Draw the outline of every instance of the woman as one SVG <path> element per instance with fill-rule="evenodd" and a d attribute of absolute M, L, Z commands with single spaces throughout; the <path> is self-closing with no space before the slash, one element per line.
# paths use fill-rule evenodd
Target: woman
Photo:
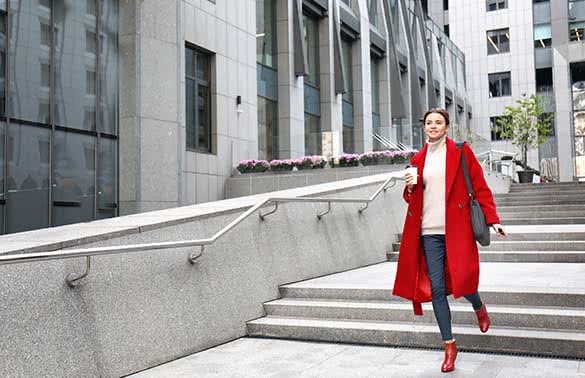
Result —
<path fill-rule="evenodd" d="M 464 154 L 475 196 L 485 214 L 487 224 L 492 225 L 498 236 L 506 236 L 498 217 L 492 194 L 484 178 L 482 169 L 471 149 L 466 143 L 460 150 L 454 141 L 446 137 L 449 124 L 449 113 L 443 109 L 430 109 L 423 117 L 424 130 L 427 137 L 427 144 L 411 160 L 411 164 L 417 167 L 417 178 L 410 174 L 405 175 L 406 183 L 403 196 L 409 206 L 403 232 L 393 294 L 413 301 L 415 315 L 422 315 L 421 303 L 431 301 L 445 348 L 445 358 L 440 370 L 447 372 L 454 370 L 457 350 L 451 331 L 451 317 L 447 296 L 453 294 L 455 298 L 464 297 L 474 306 L 481 332 L 487 332 L 490 322 L 488 312 L 477 291 L 479 278 L 479 259 L 470 219 L 469 197 L 461 164 L 461 154 Z"/>

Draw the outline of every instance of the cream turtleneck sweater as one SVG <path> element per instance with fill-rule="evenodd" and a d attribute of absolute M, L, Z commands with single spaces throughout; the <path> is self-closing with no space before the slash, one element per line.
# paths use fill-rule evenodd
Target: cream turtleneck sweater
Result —
<path fill-rule="evenodd" d="M 424 166 L 423 181 L 424 186 L 423 205 L 423 211 L 421 231 L 421 235 L 438 234 L 445 234 L 445 198 L 446 184 L 445 180 L 446 164 L 446 133 L 442 138 L 434 142 L 427 141 L 428 147 Z"/>

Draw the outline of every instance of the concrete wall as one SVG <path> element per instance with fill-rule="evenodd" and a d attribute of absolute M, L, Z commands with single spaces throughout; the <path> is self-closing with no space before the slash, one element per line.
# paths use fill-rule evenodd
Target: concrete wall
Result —
<path fill-rule="evenodd" d="M 194 266 L 186 262 L 190 249 L 175 249 L 93 258 L 91 273 L 81 286 L 71 290 L 63 281 L 67 273 L 83 271 L 84 259 L 65 260 L 0 266 L 0 359 L 0 377 L 116 377 L 136 372 L 246 335 L 245 321 L 264 316 L 262 303 L 278 297 L 278 285 L 381 262 L 402 227 L 406 205 L 401 198 L 402 188 L 400 184 L 384 193 L 360 216 L 357 211 L 358 204 L 334 205 L 333 212 L 318 221 L 315 215 L 318 208 L 324 209 L 324 205 L 294 203 L 281 205 L 279 211 L 262 222 L 256 215 L 249 218 L 210 247 Z M 259 195 L 192 206 L 146 213 L 71 226 L 66 226 L 0 237 L 0 244 L 4 253 L 71 247 L 79 243 L 86 247 L 201 238 L 209 237 L 265 195 Z M 272 193 L 279 196 L 319 195 L 369 197 L 386 174 Z"/>

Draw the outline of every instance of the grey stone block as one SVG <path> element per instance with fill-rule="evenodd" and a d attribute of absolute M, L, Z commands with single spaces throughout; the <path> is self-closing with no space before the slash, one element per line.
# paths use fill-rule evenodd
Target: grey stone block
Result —
<path fill-rule="evenodd" d="M 278 190 L 284 190 L 289 189 L 296 188 L 308 185 L 308 174 L 298 174 L 296 175 L 282 175 L 276 176 L 278 181 Z"/>
<path fill-rule="evenodd" d="M 438 326 L 415 323 L 365 322 L 334 320 L 322 320 L 269 317 L 248 322 L 249 334 L 253 336 L 284 338 L 302 340 L 402 346 L 423 346 L 436 345 L 440 338 Z M 541 355 L 581 357 L 585 356 L 585 333 L 577 332 L 565 332 L 552 330 L 507 329 L 500 333 L 493 332 L 482 335 L 476 327 L 458 325 L 452 328 L 457 337 L 457 344 L 460 349 L 489 352 L 500 352 L 504 351 L 520 353 L 537 353 Z"/>
<path fill-rule="evenodd" d="M 226 198 L 234 198 L 244 196 L 252 195 L 251 178 L 247 177 L 227 178 L 226 183 Z"/>
<path fill-rule="evenodd" d="M 278 180 L 277 176 L 267 176 L 265 177 L 258 177 L 252 180 L 252 194 L 257 194 L 271 192 L 278 190 Z"/>

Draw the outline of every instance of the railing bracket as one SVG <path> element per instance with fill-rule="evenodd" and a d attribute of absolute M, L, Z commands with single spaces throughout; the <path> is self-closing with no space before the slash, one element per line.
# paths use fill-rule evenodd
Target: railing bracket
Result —
<path fill-rule="evenodd" d="M 65 280 L 68 286 L 72 288 L 76 287 L 78 285 L 78 281 L 79 281 L 84 278 L 89 274 L 91 267 L 91 256 L 86 256 L 86 269 L 84 273 L 80 274 L 72 273 L 68 274 Z"/>
<path fill-rule="evenodd" d="M 195 264 L 197 261 L 202 255 L 204 251 L 204 245 L 199 246 L 201 247 L 200 251 L 199 253 L 191 252 L 188 259 L 191 264 Z"/>
<path fill-rule="evenodd" d="M 263 212 L 259 211 L 259 217 L 261 221 L 265 220 L 265 217 L 274 213 L 278 210 L 278 202 L 274 202 L 274 209 L 270 211 L 263 214 L 261 213 Z"/>
<path fill-rule="evenodd" d="M 358 209 L 358 211 L 360 214 L 365 210 L 368 208 L 369 204 L 369 202 L 368 202 L 365 204 L 366 205 Z"/>
<path fill-rule="evenodd" d="M 332 205 L 331 201 L 330 201 L 326 203 L 328 203 L 328 207 L 327 211 L 320 213 L 317 214 L 317 218 L 320 220 L 323 216 L 328 214 L 330 213 L 332 209 Z"/>

